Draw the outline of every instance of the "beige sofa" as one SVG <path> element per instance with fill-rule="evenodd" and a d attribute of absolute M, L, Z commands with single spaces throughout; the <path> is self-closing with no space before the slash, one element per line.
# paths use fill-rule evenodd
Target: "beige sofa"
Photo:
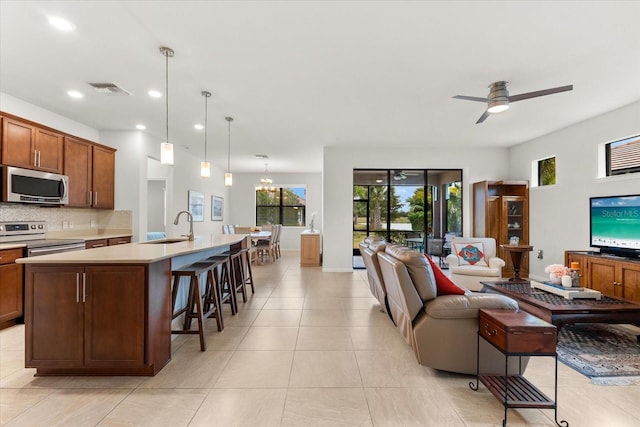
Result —
<path fill-rule="evenodd" d="M 380 270 L 379 262 L 377 257 L 377 253 L 385 249 L 387 243 L 383 238 L 371 236 L 366 238 L 364 241 L 359 244 L 359 248 L 367 273 L 370 290 L 372 294 L 389 315 L 392 321 L 394 321 L 390 314 L 388 308 L 386 290 Z"/>
<path fill-rule="evenodd" d="M 502 273 L 502 269 L 505 265 L 505 261 L 496 256 L 496 241 L 492 238 L 485 238 L 475 237 L 471 238 L 465 237 L 454 237 L 451 246 L 451 253 L 445 258 L 449 266 L 451 280 L 458 285 L 475 292 L 480 292 L 482 289 L 481 281 L 497 281 L 501 279 Z M 460 265 L 458 256 L 455 250 L 456 246 L 458 246 L 471 243 L 482 243 L 483 251 L 487 266 L 473 265 Z"/>
<path fill-rule="evenodd" d="M 485 293 L 473 293 L 467 290 L 464 295 L 437 295 L 435 280 L 431 266 L 421 253 L 399 245 L 389 244 L 377 255 L 387 296 L 390 313 L 402 335 L 411 346 L 420 364 L 441 370 L 466 374 L 475 374 L 477 369 L 477 350 L 478 312 L 480 308 L 514 310 L 518 310 L 518 305 L 516 301 L 505 296 Z M 504 373 L 505 367 L 505 357 L 493 347 L 481 340 L 481 349 L 482 353 L 481 372 Z M 518 358 L 509 358 L 509 372 L 518 372 Z M 528 362 L 528 358 L 522 357 L 523 371 Z"/>

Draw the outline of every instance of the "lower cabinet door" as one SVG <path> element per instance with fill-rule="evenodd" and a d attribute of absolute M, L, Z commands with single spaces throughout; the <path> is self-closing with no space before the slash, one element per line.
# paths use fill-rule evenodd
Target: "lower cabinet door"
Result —
<path fill-rule="evenodd" d="M 145 271 L 143 266 L 119 267 L 86 267 L 85 322 L 85 338 L 84 342 L 85 358 L 85 367 L 123 367 L 140 367 L 144 365 L 145 321 Z"/>
<path fill-rule="evenodd" d="M 56 368 L 74 368 L 83 366 L 83 352 L 84 332 L 83 317 L 84 309 L 82 301 L 82 269 L 50 267 L 33 267 L 28 269 L 26 285 L 26 311 L 25 316 L 26 330 L 25 359 L 27 367 Z"/>

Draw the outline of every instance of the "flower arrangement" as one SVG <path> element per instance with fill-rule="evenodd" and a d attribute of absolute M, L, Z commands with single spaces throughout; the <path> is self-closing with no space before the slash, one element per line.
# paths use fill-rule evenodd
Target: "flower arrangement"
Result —
<path fill-rule="evenodd" d="M 560 278 L 565 275 L 571 275 L 571 269 L 561 264 L 553 264 L 548 266 L 547 266 L 544 271 L 549 274 L 554 276 L 558 278 Z"/>

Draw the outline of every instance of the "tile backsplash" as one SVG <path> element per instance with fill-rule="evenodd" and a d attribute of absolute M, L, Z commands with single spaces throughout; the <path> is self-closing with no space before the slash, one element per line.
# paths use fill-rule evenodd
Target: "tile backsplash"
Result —
<path fill-rule="evenodd" d="M 111 229 L 132 230 L 132 211 L 128 210 L 108 210 L 44 207 L 20 204 L 0 204 L 0 205 L 0 221 L 4 222 L 9 221 L 46 221 L 47 225 L 48 231 L 85 230 L 96 232 L 100 230 Z"/>

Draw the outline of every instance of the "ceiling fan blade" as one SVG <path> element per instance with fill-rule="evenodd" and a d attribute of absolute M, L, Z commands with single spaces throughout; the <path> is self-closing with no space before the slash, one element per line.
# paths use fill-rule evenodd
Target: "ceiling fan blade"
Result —
<path fill-rule="evenodd" d="M 484 103 L 488 102 L 488 99 L 486 98 L 475 97 L 469 96 L 459 95 L 453 96 L 454 99 L 468 100 L 473 101 L 484 102 Z"/>
<path fill-rule="evenodd" d="M 515 95 L 509 96 L 509 101 L 514 102 L 526 99 L 548 95 L 567 91 L 571 91 L 573 89 L 573 85 L 564 86 L 526 93 Z"/>
<path fill-rule="evenodd" d="M 487 109 L 480 117 L 477 121 L 476 124 L 478 124 L 483 122 L 487 119 L 486 118 L 491 114 Z"/>

